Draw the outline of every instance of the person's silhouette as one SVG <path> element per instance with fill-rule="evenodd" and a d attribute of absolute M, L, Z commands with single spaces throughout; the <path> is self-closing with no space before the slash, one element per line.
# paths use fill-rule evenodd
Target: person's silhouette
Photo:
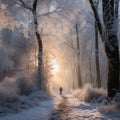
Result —
<path fill-rule="evenodd" d="M 60 95 L 62 95 L 62 91 L 63 91 L 62 87 L 59 88 Z"/>

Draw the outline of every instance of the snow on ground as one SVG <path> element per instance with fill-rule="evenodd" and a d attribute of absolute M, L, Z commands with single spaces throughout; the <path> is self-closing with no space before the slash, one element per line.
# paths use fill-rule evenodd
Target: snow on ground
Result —
<path fill-rule="evenodd" d="M 0 117 L 0 120 L 120 120 L 120 111 L 114 110 L 116 111 L 108 111 L 108 109 L 105 110 L 107 111 L 101 111 L 100 109 L 102 105 L 102 103 L 94 102 L 86 102 L 82 101 L 82 102 L 78 99 L 72 95 L 71 94 L 69 95 L 64 95 L 60 97 L 55 97 L 52 99 L 45 100 L 40 102 L 38 105 L 28 109 L 20 111 L 19 113 L 13 114 L 8 114 L 5 116 Z"/>
<path fill-rule="evenodd" d="M 75 120 L 120 120 L 120 119 L 114 116 L 110 116 L 110 114 L 107 114 L 109 115 L 100 112 L 98 108 L 100 107 L 100 103 L 95 103 L 83 102 L 79 102 L 76 98 L 72 98 L 68 100 L 69 104 L 69 106 L 72 110 L 72 118 Z"/>
<path fill-rule="evenodd" d="M 53 110 L 53 105 L 51 100 L 48 100 L 40 102 L 40 105 L 36 107 L 30 108 L 32 109 L 24 110 L 22 112 L 15 114 L 9 114 L 6 116 L 1 117 L 0 120 L 48 120 L 50 111 Z"/>
<path fill-rule="evenodd" d="M 71 95 L 63 96 L 63 98 L 64 99 L 60 100 L 57 98 L 56 97 L 54 102 L 55 106 L 55 109 L 57 109 L 52 112 L 49 120 L 77 120 L 120 120 L 120 111 L 116 111 L 108 112 L 107 111 L 101 112 L 99 109 L 100 106 L 101 108 L 101 103 L 95 103 L 85 102 L 81 102 L 76 98 Z"/>
<path fill-rule="evenodd" d="M 11 93 L 9 98 L 8 96 L 9 95 L 5 96 L 6 94 L 1 96 L 0 98 L 3 98 L 3 100 L 0 99 L 0 116 L 2 116 L 6 115 L 10 113 L 14 114 L 22 111 L 26 109 L 27 110 L 31 108 L 39 105 L 43 101 L 51 99 L 48 93 L 43 91 L 37 91 L 28 96 L 22 95 L 24 96 L 20 96 L 20 95 L 16 98 L 18 99 L 13 99 L 13 97 L 10 97 L 12 96 Z"/>

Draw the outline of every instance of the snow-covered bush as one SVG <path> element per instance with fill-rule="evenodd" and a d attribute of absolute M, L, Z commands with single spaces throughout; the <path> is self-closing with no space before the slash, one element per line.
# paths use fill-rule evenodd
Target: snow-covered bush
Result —
<path fill-rule="evenodd" d="M 8 89 L 4 87 L 0 86 L 0 105 L 3 105 L 5 103 L 10 102 L 8 103 L 14 102 L 18 100 L 18 96 L 16 92 L 17 91 L 15 91 L 11 88 L 12 89 Z"/>
<path fill-rule="evenodd" d="M 14 83 L 6 82 L 4 82 L 0 84 L 0 114 L 5 113 L 7 113 L 9 111 L 16 111 L 16 109 L 14 109 L 14 106 L 18 107 L 16 105 L 12 105 L 18 102 L 19 100 L 19 96 L 18 96 L 16 91 L 16 87 Z"/>
<path fill-rule="evenodd" d="M 16 80 L 16 81 L 18 89 L 17 93 L 21 95 L 30 95 L 35 89 L 35 83 L 34 83 L 30 80 L 27 79 L 23 77 L 21 77 Z"/>
<path fill-rule="evenodd" d="M 120 112 L 120 92 L 118 92 L 115 97 L 111 100 L 105 100 L 107 99 L 103 100 L 103 103 L 102 104 L 99 108 L 99 110 L 102 112 L 107 112 L 107 113 L 115 111 L 113 112 L 117 111 L 115 112 Z M 119 115 L 120 117 L 120 114 Z"/>
<path fill-rule="evenodd" d="M 99 89 L 93 88 L 88 84 L 86 84 L 82 89 L 78 89 L 72 92 L 74 96 L 78 98 L 80 101 L 93 102 L 101 102 L 102 100 L 106 95 L 106 91 L 105 90 L 101 88 Z"/>
<path fill-rule="evenodd" d="M 37 105 L 38 106 L 40 102 L 41 101 L 50 99 L 50 97 L 48 93 L 43 91 L 36 91 L 35 85 L 31 83 L 28 82 L 31 82 L 26 79 L 22 79 L 22 80 L 20 78 L 18 81 L 18 78 L 17 81 L 15 80 L 8 81 L 10 80 L 5 80 L 5 81 L 0 83 L 0 115 L 8 113 L 15 113 L 21 111 L 23 109 L 28 109 Z M 22 89 L 26 88 L 25 89 L 25 90 Z M 29 96 L 26 95 L 30 94 L 29 95 Z M 24 84 L 25 81 L 25 86 Z M 19 85 L 19 89 L 18 87 Z M 21 80 L 21 81 L 19 81 L 20 80 Z"/>

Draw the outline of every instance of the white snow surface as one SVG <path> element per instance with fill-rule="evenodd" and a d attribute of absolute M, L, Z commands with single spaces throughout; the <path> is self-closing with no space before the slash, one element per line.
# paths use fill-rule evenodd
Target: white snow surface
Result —
<path fill-rule="evenodd" d="M 85 102 L 81 102 L 76 98 L 72 96 L 74 95 L 64 95 L 66 96 L 58 97 L 54 97 L 54 99 L 47 100 L 40 102 L 39 106 L 35 107 L 32 108 L 27 110 L 22 110 L 24 111 L 14 114 L 9 114 L 0 118 L 0 120 L 120 120 L 120 111 L 108 112 L 101 112 L 99 109 L 99 108 L 101 105 L 101 103 L 95 103 Z M 62 107 L 65 110 L 61 111 L 61 106 L 61 105 L 64 104 Z"/>
<path fill-rule="evenodd" d="M 6 116 L 0 118 L 0 120 L 48 120 L 49 114 L 52 109 L 53 111 L 53 106 L 51 102 L 53 101 L 49 100 L 45 100 L 47 101 L 40 102 L 40 105 L 36 107 L 32 108 L 28 110 L 23 110 L 22 112 L 15 114 L 9 114 Z"/>

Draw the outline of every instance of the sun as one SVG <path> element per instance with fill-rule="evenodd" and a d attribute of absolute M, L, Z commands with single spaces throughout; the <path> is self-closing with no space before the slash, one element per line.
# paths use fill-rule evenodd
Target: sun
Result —
<path fill-rule="evenodd" d="M 53 59 L 51 63 L 52 63 L 52 71 L 53 73 L 57 73 L 59 70 L 59 65 L 56 60 L 57 59 Z"/>

